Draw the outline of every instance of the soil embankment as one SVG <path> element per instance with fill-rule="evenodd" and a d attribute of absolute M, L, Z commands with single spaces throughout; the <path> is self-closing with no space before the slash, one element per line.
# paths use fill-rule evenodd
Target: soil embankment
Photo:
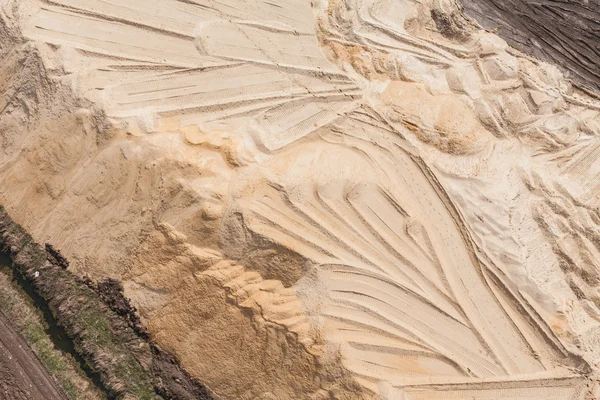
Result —
<path fill-rule="evenodd" d="M 0 312 L 8 323 L 10 329 L 23 340 L 55 384 L 59 387 L 69 400 L 106 400 L 105 392 L 99 374 L 94 373 L 87 365 L 84 359 L 78 355 L 74 348 L 73 342 L 69 339 L 64 330 L 56 321 L 50 310 L 42 298 L 36 295 L 31 284 L 12 269 L 12 262 L 7 251 L 0 249 Z M 15 386 L 9 375 L 5 375 L 0 385 L 5 384 L 7 390 Z"/>
<path fill-rule="evenodd" d="M 77 352 L 93 372 L 99 376 L 109 399 L 212 399 L 208 389 L 191 379 L 179 366 L 176 360 L 151 343 L 135 312 L 124 297 L 119 283 L 114 281 L 103 282 L 97 286 L 90 282 L 81 281 L 65 269 L 67 261 L 50 246 L 43 247 L 33 241 L 29 234 L 13 222 L 5 211 L 0 206 L 0 242 L 8 249 L 13 263 L 14 273 L 31 283 L 35 293 L 45 301 L 59 324 L 63 327 Z M 29 372 L 24 375 L 23 368 L 19 370 L 16 364 L 13 368 L 16 385 L 10 384 L 18 388 L 20 383 L 31 388 L 31 382 L 40 381 L 43 371 L 42 367 L 32 368 L 26 363 L 24 369 L 35 374 L 27 378 Z M 63 399 L 58 391 L 46 393 L 46 383 L 36 389 L 30 389 L 32 394 L 25 393 L 23 399 Z M 3 344 L 10 351 L 19 348 L 14 341 Z M 17 358 L 31 364 L 22 354 Z M 3 354 L 0 346 L 0 362 Z M 10 398 L 19 399 L 18 394 Z"/>

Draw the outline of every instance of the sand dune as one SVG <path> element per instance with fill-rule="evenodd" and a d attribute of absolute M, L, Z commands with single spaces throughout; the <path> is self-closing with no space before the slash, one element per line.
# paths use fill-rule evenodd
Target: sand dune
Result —
<path fill-rule="evenodd" d="M 0 79 L 5 94 L 0 122 L 0 202 L 40 241 L 50 241 L 70 258 L 72 270 L 93 279 L 120 278 L 156 342 L 177 355 L 189 372 L 225 399 L 592 399 L 599 395 L 597 372 L 600 367 L 600 217 L 598 213 L 600 103 L 569 83 L 556 68 L 518 53 L 497 36 L 476 26 L 453 0 L 331 0 L 327 1 L 155 0 L 3 0 Z"/>

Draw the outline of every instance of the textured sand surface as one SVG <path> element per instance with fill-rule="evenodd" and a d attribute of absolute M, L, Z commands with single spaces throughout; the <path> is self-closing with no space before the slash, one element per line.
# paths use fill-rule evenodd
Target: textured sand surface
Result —
<path fill-rule="evenodd" d="M 525 57 L 493 34 L 475 27 L 453 0 L 279 0 L 45 0 L 2 0 L 0 84 L 3 92 L 0 121 L 0 202 L 40 241 L 50 241 L 70 258 L 73 271 L 94 278 L 120 278 L 158 344 L 175 353 L 189 372 L 225 399 L 598 399 L 600 357 L 600 102 L 574 89 L 556 67 Z"/>

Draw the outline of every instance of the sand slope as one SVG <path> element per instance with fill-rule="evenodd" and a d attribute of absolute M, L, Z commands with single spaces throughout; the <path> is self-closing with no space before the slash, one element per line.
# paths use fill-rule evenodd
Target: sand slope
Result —
<path fill-rule="evenodd" d="M 188 370 L 225 399 L 593 399 L 600 341 L 598 174 L 600 103 L 574 89 L 555 68 L 523 56 L 493 34 L 476 29 L 453 1 L 330 0 L 326 1 L 203 1 L 5 0 L 2 4 L 2 58 L 0 78 L 5 93 L 0 165 L 0 201 L 40 240 L 49 240 L 70 257 L 74 271 L 98 279 L 108 276 L 121 279 L 157 342 L 177 355 Z"/>

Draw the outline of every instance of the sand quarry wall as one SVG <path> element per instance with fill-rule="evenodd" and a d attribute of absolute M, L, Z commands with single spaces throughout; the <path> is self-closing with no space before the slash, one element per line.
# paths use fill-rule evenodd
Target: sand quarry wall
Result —
<path fill-rule="evenodd" d="M 189 372 L 225 399 L 369 399 L 512 398 L 569 399 L 594 398 L 600 336 L 600 236 L 598 206 L 600 104 L 568 83 L 556 68 L 520 54 L 495 35 L 477 28 L 453 1 L 284 1 L 277 5 L 264 1 L 19 1 L 4 0 L 2 6 L 0 83 L 4 92 L 0 125 L 0 204 L 40 242 L 51 242 L 69 258 L 72 272 L 96 280 L 108 277 L 120 280 L 155 342 L 176 355 Z"/>

